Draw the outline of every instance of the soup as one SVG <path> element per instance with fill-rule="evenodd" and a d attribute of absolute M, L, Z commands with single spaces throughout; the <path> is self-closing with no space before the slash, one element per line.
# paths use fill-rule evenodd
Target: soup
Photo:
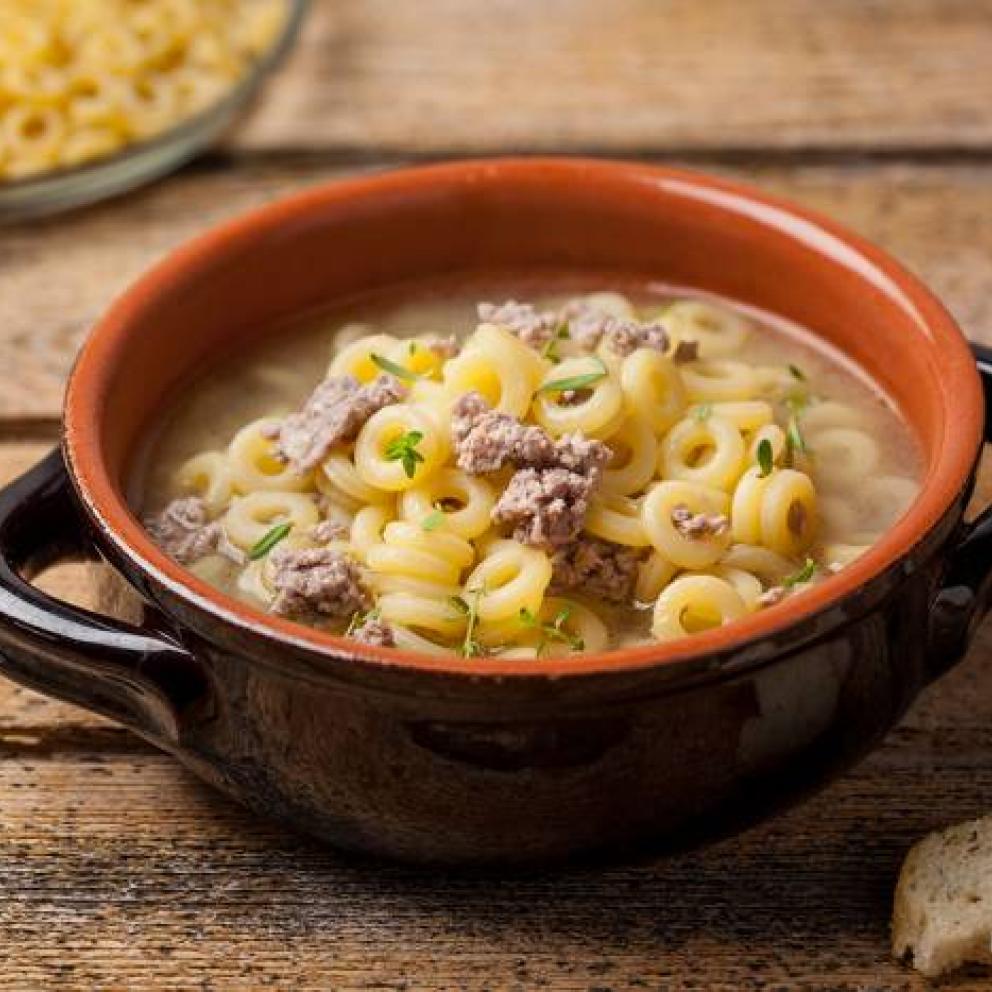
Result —
<path fill-rule="evenodd" d="M 216 588 L 269 612 L 370 643 L 435 653 L 535 658 L 684 637 L 774 606 L 829 578 L 863 552 L 910 505 L 919 488 L 920 456 L 893 406 L 863 374 L 800 328 L 725 301 L 660 286 L 595 287 L 519 281 L 508 284 L 469 282 L 369 300 L 303 322 L 192 382 L 150 439 L 133 482 L 133 499 L 152 537 L 166 552 Z"/>

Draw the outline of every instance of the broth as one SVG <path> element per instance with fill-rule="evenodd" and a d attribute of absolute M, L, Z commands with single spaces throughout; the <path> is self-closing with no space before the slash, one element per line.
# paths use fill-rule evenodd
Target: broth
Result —
<path fill-rule="evenodd" d="M 132 499 L 158 544 L 228 596 L 364 641 L 432 652 L 538 657 L 690 635 L 793 597 L 851 562 L 906 510 L 919 489 L 922 459 L 896 409 L 863 373 L 802 329 L 769 315 L 678 288 L 615 283 L 624 293 L 566 280 L 471 280 L 366 299 L 303 320 L 192 381 L 148 440 L 132 482 Z M 486 299 L 497 302 L 481 321 L 475 306 Z M 527 300 L 533 307 L 500 306 L 510 299 Z"/>

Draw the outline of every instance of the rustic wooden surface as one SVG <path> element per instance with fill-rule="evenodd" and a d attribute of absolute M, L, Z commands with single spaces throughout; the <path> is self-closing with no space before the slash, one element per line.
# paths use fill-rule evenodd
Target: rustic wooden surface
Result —
<path fill-rule="evenodd" d="M 763 827 L 697 854 L 635 867 L 499 878 L 361 865 L 246 815 L 130 734 L 81 711 L 0 682 L 0 992 L 32 990 L 484 990 L 768 989 L 921 990 L 930 986 L 887 956 L 887 921 L 894 877 L 907 846 L 930 829 L 992 808 L 992 627 L 988 627 L 964 664 L 925 695 L 878 752 L 818 798 Z M 694 163 L 747 178 L 835 215 L 897 253 L 941 293 L 972 337 L 992 344 L 992 3 L 975 0 L 706 0 L 322 0 L 295 57 L 251 117 L 212 156 L 153 189 L 57 220 L 0 230 L 0 365 L 8 371 L 0 395 L 0 483 L 36 461 L 55 437 L 63 380 L 86 327 L 119 289 L 165 250 L 215 221 L 307 184 L 436 155 L 518 150 L 609 152 Z M 44 581 L 62 595 L 85 602 L 91 583 L 80 567 L 62 567 Z M 975 970 L 946 984 L 957 991 L 990 988 L 990 973 Z M 978 499 L 992 498 L 990 469 Z"/>

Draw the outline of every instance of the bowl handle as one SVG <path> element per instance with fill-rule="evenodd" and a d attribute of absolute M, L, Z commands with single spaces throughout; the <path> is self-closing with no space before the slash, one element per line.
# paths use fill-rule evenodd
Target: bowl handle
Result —
<path fill-rule="evenodd" d="M 930 624 L 929 653 L 932 677 L 936 678 L 956 663 L 964 655 L 975 629 L 992 606 L 992 506 L 984 509 L 976 519 L 964 527 L 960 537 L 950 556 L 948 567 L 931 612 Z M 986 406 L 985 440 L 992 443 L 992 348 L 971 343 L 983 386 Z"/>
<path fill-rule="evenodd" d="M 208 684 L 202 668 L 164 627 L 157 612 L 146 610 L 146 626 L 138 627 L 59 601 L 28 583 L 27 579 L 55 561 L 99 557 L 77 506 L 61 452 L 55 449 L 40 464 L 0 492 L 0 673 L 28 687 L 107 716 L 162 744 L 177 743 L 182 710 L 205 696 Z"/>

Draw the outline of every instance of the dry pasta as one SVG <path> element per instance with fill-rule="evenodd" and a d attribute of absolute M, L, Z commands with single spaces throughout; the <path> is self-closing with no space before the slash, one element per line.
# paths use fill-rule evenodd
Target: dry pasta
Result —
<path fill-rule="evenodd" d="M 0 10 L 0 181 L 13 180 L 106 157 L 132 143 L 153 137 L 218 101 L 278 39 L 288 18 L 288 0 L 4 0 Z"/>

